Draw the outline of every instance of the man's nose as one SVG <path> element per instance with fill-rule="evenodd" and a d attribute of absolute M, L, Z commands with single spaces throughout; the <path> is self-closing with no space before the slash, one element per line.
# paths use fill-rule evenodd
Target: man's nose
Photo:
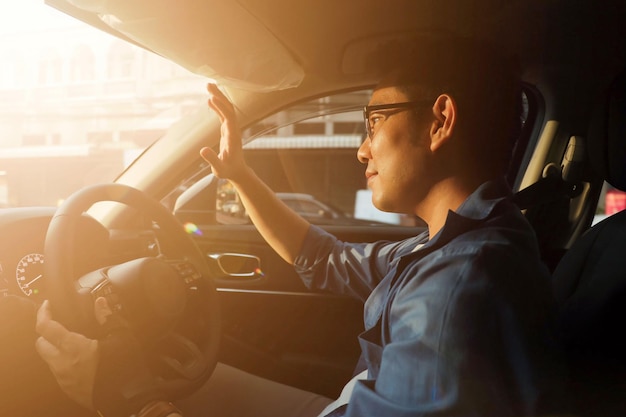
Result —
<path fill-rule="evenodd" d="M 369 136 L 366 136 L 366 137 L 361 144 L 358 150 L 357 151 L 357 158 L 361 163 L 365 164 L 371 159 L 370 148 L 370 141 L 371 143 Z"/>

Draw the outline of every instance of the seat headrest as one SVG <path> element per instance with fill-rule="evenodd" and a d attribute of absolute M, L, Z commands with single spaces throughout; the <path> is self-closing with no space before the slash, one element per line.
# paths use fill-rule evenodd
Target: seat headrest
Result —
<path fill-rule="evenodd" d="M 589 133 L 588 151 L 592 166 L 609 184 L 618 189 L 626 192 L 626 71 L 623 71 L 613 82 L 603 96 L 596 111 Z"/>

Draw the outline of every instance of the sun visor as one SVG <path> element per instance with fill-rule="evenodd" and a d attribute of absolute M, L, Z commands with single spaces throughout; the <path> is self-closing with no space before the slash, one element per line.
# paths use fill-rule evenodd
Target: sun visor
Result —
<path fill-rule="evenodd" d="M 104 23 L 141 45 L 195 73 L 233 87 L 261 92 L 291 88 L 300 85 L 304 76 L 302 68 L 279 40 L 256 18 L 237 1 L 209 0 L 191 0 L 174 2 L 170 0 L 67 0 L 74 6 L 98 15 Z"/>

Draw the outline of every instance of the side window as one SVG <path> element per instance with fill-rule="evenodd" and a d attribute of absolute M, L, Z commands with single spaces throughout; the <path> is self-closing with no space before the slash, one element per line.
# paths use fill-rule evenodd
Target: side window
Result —
<path fill-rule="evenodd" d="M 593 225 L 610 216 L 626 209 L 626 192 L 622 191 L 613 187 L 609 183 L 605 182 L 602 189 L 593 221 Z"/>
<path fill-rule="evenodd" d="M 365 136 L 365 129 L 362 110 L 372 94 L 372 90 L 361 90 L 314 99 L 296 104 L 243 130 L 244 152 L 247 162 L 265 183 L 289 206 L 312 223 L 320 225 L 366 225 L 377 224 L 407 226 L 424 226 L 423 221 L 415 216 L 382 212 L 373 206 L 364 173 L 366 168 L 357 159 L 357 151 Z M 250 220 L 234 188 L 228 181 L 206 178 L 207 170 L 202 170 L 189 179 L 164 200 L 164 204 L 174 210 L 181 221 L 196 224 L 249 224 Z M 528 96 L 524 94 L 523 130 L 517 144 L 512 162 L 511 182 L 515 182 L 517 171 L 522 163 L 530 134 L 527 130 L 533 127 L 535 113 L 530 111 Z M 201 198 L 187 197 L 202 194 Z M 198 193 L 205 186 L 206 192 Z M 205 207 L 214 207 L 208 212 Z"/>
<path fill-rule="evenodd" d="M 245 157 L 248 163 L 254 170 L 284 202 L 313 224 L 328 225 L 362 225 L 376 223 L 412 226 L 418 224 L 416 219 L 410 216 L 380 212 L 372 206 L 364 175 L 365 167 L 357 160 L 356 153 L 364 137 L 364 127 L 362 109 L 369 99 L 371 90 L 363 90 L 316 99 L 295 105 L 250 127 L 243 132 Z M 217 221 L 224 223 L 240 223 L 248 219 L 238 199 L 230 185 L 221 181 L 218 186 Z"/>

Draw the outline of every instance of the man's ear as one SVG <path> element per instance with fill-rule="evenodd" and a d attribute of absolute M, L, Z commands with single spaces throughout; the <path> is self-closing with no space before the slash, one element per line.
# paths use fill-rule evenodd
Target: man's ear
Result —
<path fill-rule="evenodd" d="M 446 94 L 442 94 L 437 98 L 433 107 L 434 120 L 433 120 L 430 131 L 431 143 L 430 150 L 434 152 L 441 148 L 452 136 L 456 123 L 457 104 L 453 98 Z"/>

